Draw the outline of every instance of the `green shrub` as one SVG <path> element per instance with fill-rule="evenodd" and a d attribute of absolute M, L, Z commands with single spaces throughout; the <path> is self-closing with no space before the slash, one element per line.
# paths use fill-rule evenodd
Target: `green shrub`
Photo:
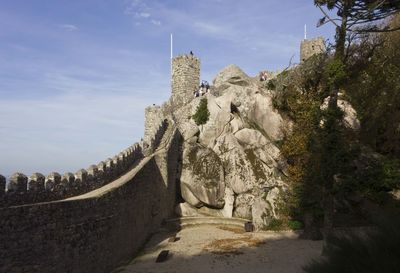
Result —
<path fill-rule="evenodd" d="M 292 220 L 288 222 L 288 227 L 292 230 L 298 230 L 303 228 L 303 224 L 301 222 L 294 220 Z"/>
<path fill-rule="evenodd" d="M 275 90 L 276 88 L 276 79 L 272 79 L 268 81 L 266 86 L 268 86 L 266 87 L 270 90 Z"/>
<path fill-rule="evenodd" d="M 266 229 L 269 230 L 278 231 L 283 229 L 284 225 L 284 221 L 279 219 L 272 219 L 268 225 Z"/>
<path fill-rule="evenodd" d="M 333 59 L 328 62 L 327 67 L 326 73 L 327 73 L 328 84 L 331 85 L 338 85 L 342 84 L 345 80 L 347 76 L 344 63 L 341 60 L 337 59 Z"/>
<path fill-rule="evenodd" d="M 209 118 L 210 113 L 207 107 L 207 100 L 206 98 L 202 98 L 198 107 L 197 108 L 196 112 L 192 117 L 197 125 L 201 125 L 206 124 Z"/>

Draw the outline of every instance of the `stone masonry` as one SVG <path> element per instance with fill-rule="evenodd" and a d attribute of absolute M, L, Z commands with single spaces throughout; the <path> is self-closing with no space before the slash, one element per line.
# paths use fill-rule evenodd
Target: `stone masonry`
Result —
<path fill-rule="evenodd" d="M 97 272 L 102 273 L 110 272 L 136 254 L 152 233 L 161 225 L 162 221 L 172 214 L 175 203 L 176 191 L 177 167 L 180 150 L 181 136 L 172 123 L 160 142 L 160 147 L 156 153 L 142 159 L 138 166 L 130 170 L 107 186 L 85 194 L 63 200 L 30 204 L 20 206 L 0 207 L 0 272 L 16 273 L 25 272 L 54 272 L 77 273 Z M 26 177 L 19 175 L 14 178 L 19 181 L 18 185 L 26 183 Z M 0 184 L 4 184 L 4 179 L 0 176 Z"/>
<path fill-rule="evenodd" d="M 145 109 L 145 120 L 144 137 L 144 141 L 148 143 L 150 143 L 151 139 L 155 134 L 157 130 L 159 125 L 162 123 L 163 117 L 162 110 L 160 106 L 154 105 L 150 106 Z"/>
<path fill-rule="evenodd" d="M 321 53 L 325 52 L 326 49 L 323 37 L 318 37 L 314 39 L 306 39 L 301 42 L 300 53 L 300 61 L 303 62 L 312 56 L 312 55 Z"/>
<path fill-rule="evenodd" d="M 191 55 L 182 55 L 174 58 L 172 62 L 172 103 L 175 108 L 186 104 L 193 99 L 193 91 L 199 88 L 200 80 L 200 61 L 198 58 Z"/>
<path fill-rule="evenodd" d="M 155 105 L 150 106 L 145 109 L 145 124 L 144 141 L 149 144 L 152 140 L 151 138 L 155 135 L 166 116 L 171 115 L 174 110 L 190 102 L 193 98 L 193 91 L 198 89 L 200 84 L 200 59 L 191 55 L 179 55 L 172 60 L 172 95 L 169 101 L 168 101 L 161 106 Z"/>

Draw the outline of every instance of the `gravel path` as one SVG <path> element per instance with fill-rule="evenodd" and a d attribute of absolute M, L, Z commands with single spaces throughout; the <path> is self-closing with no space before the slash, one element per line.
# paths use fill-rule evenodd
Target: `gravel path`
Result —
<path fill-rule="evenodd" d="M 280 273 L 294 273 L 301 272 L 301 266 L 320 255 L 322 247 L 322 241 L 299 240 L 294 232 L 262 232 L 246 233 L 235 227 L 205 225 L 201 226 L 188 227 L 176 233 L 161 232 L 153 236 L 139 255 L 127 265 L 116 270 L 113 272 L 136 273 L 204 273 L 208 272 L 219 273 L 259 273 L 263 272 Z M 167 261 L 156 263 L 157 255 L 163 250 L 169 250 Z M 176 236 L 177 241 L 171 243 L 170 238 Z"/>

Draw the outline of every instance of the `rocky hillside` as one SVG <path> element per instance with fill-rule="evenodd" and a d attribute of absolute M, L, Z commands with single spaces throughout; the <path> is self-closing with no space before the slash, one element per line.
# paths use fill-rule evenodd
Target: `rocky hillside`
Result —
<path fill-rule="evenodd" d="M 259 80 L 248 76 L 241 69 L 234 65 L 230 65 L 219 72 L 213 82 L 212 93 L 195 99 L 189 104 L 175 111 L 174 115 L 178 127 L 184 138 L 182 171 L 180 180 L 181 194 L 185 202 L 178 205 L 175 211 L 182 216 L 207 215 L 230 217 L 239 217 L 252 220 L 258 230 L 269 225 L 272 219 L 278 219 L 281 214 L 280 209 L 284 201 L 285 192 L 288 190 L 286 172 L 286 162 L 280 154 L 280 150 L 276 144 L 282 139 L 284 130 L 290 129 L 290 122 L 280 115 L 272 106 L 272 94 L 260 85 Z M 207 123 L 197 126 L 192 117 L 195 113 L 202 98 L 207 98 L 207 107 L 210 114 Z"/>

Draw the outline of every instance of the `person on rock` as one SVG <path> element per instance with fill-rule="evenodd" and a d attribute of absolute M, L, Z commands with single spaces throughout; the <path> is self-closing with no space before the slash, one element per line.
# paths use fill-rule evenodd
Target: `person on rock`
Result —
<path fill-rule="evenodd" d="M 199 92 L 201 96 L 204 94 L 204 89 L 205 87 L 204 82 L 203 80 L 200 86 Z"/>

